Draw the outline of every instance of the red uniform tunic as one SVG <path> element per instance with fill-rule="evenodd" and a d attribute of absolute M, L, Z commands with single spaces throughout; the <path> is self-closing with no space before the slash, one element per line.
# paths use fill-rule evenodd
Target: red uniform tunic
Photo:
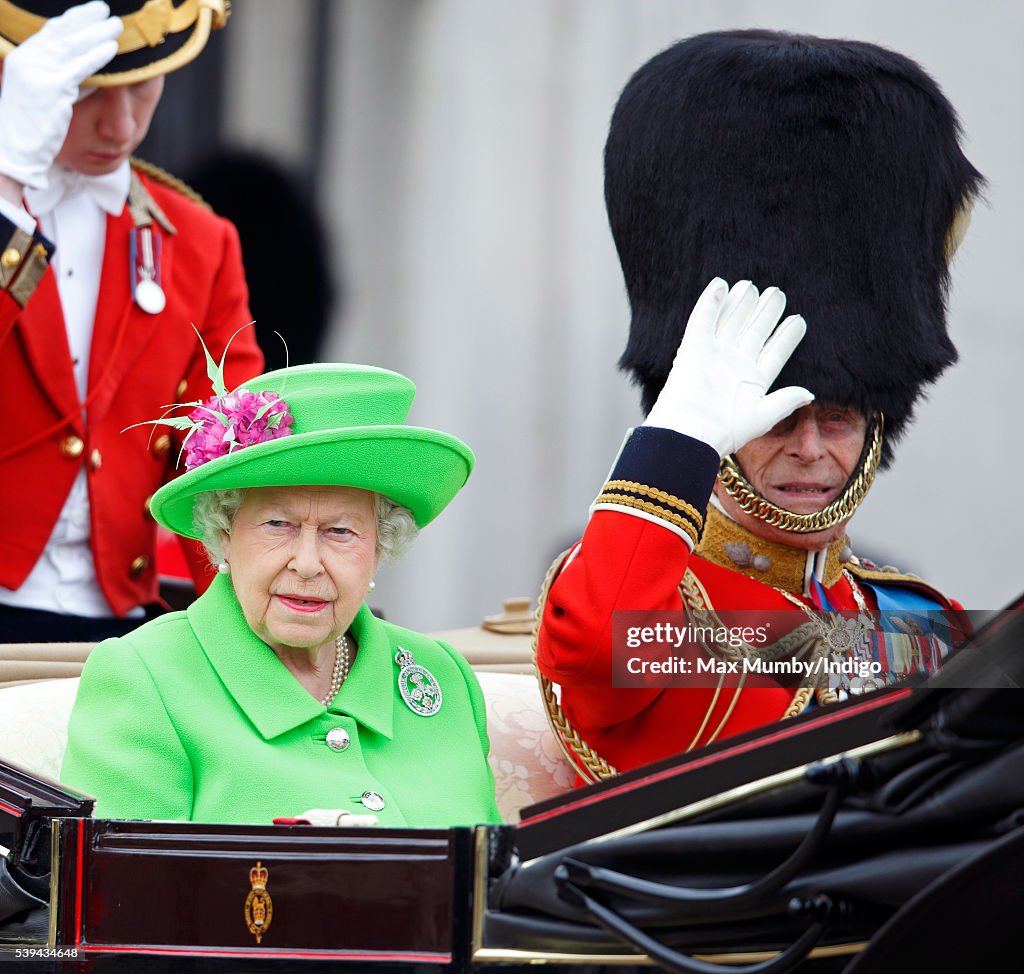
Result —
<path fill-rule="evenodd" d="M 125 427 L 160 417 L 169 404 L 207 398 L 212 394 L 205 361 L 193 324 L 218 362 L 231 335 L 251 322 L 238 236 L 233 226 L 181 192 L 142 172 L 140 181 L 176 232 L 152 225 L 161 238 L 161 282 L 168 301 L 161 314 L 146 314 L 132 300 L 129 272 L 132 219 L 127 205 L 118 217 L 108 217 L 103 266 L 91 347 L 87 400 L 79 403 L 56 281 L 48 263 L 53 248 L 38 235 L 33 240 L 0 217 L 0 241 L 8 241 L 0 259 L 0 409 L 5 433 L 0 438 L 0 506 L 9 520 L 0 537 L 0 585 L 17 590 L 37 562 L 81 466 L 87 469 L 91 516 L 90 539 L 99 586 L 117 616 L 158 599 L 154 551 L 155 525 L 148 513 L 148 498 L 174 472 L 179 446 L 159 427 Z M 233 341 L 225 368 L 229 388 L 261 372 L 263 360 L 251 329 L 244 329 Z"/>
<path fill-rule="evenodd" d="M 542 617 L 538 641 L 538 665 L 543 675 L 561 687 L 561 710 L 581 739 L 617 770 L 627 770 L 782 718 L 793 705 L 796 689 L 773 685 L 718 690 L 710 678 L 705 685 L 688 687 L 613 687 L 612 615 L 618 610 L 660 610 L 678 612 L 684 609 L 683 576 L 691 600 L 704 600 L 710 609 L 783 610 L 800 621 L 802 614 L 781 591 L 804 596 L 809 553 L 759 539 L 708 505 L 719 457 L 707 445 L 667 430 L 639 428 L 627 444 L 595 508 L 580 544 L 572 551 L 551 586 Z M 877 588 L 911 587 L 945 608 L 960 608 L 915 578 L 865 567 L 840 540 L 817 556 L 822 590 L 831 609 L 858 610 L 858 598 L 871 609 L 877 608 Z M 694 553 L 688 543 L 703 530 L 704 511 L 708 514 L 707 528 Z"/>

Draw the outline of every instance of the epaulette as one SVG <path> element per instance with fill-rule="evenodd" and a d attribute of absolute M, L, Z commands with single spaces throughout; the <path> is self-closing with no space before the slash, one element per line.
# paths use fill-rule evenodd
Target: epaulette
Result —
<path fill-rule="evenodd" d="M 903 572 L 891 565 L 879 566 L 865 558 L 855 557 L 843 566 L 859 580 L 879 582 L 900 587 L 915 589 L 931 596 L 947 606 L 952 604 L 952 600 L 937 589 L 914 574 Z"/>
<path fill-rule="evenodd" d="M 212 207 L 199 193 L 182 180 L 156 165 L 133 156 L 130 161 L 132 167 L 140 172 L 157 181 L 164 184 L 180 193 L 188 199 L 202 206 L 212 212 Z"/>

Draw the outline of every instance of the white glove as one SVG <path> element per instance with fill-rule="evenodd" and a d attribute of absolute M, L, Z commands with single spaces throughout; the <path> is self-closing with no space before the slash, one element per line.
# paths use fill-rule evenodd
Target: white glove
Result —
<path fill-rule="evenodd" d="M 664 386 L 643 425 L 667 428 L 710 444 L 722 458 L 770 430 L 778 422 L 815 398 L 806 388 L 791 386 L 765 394 L 806 332 L 806 322 L 799 315 L 789 316 L 776 328 L 787 301 L 780 289 L 771 286 L 761 296 L 749 281 L 741 281 L 729 289 L 724 279 L 714 278 L 697 301 Z"/>
<path fill-rule="evenodd" d="M 110 16 L 108 5 L 100 0 L 69 8 L 63 15 L 49 19 L 40 30 L 4 57 L 2 83 L 0 87 L 0 172 L 29 187 L 46 188 L 46 174 L 64 143 L 81 82 L 107 64 L 117 52 L 117 40 L 123 29 L 121 19 Z"/>
<path fill-rule="evenodd" d="M 297 816 L 300 820 L 308 821 L 310 825 L 324 827 L 372 827 L 378 825 L 378 816 L 370 814 L 356 814 L 340 809 L 310 809 Z"/>

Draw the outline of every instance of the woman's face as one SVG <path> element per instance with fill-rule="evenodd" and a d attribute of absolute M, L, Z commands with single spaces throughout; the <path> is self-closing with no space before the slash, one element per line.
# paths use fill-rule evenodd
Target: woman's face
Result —
<path fill-rule="evenodd" d="M 223 535 L 223 548 L 234 590 L 248 624 L 257 636 L 274 649 L 288 648 L 317 649 L 346 631 L 361 605 L 377 566 L 375 494 L 353 487 L 311 486 L 307 487 L 263 487 L 246 489 L 229 534 Z"/>

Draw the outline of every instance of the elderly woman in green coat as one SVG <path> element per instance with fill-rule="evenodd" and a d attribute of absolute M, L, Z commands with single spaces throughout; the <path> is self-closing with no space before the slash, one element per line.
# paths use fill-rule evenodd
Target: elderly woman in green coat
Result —
<path fill-rule="evenodd" d="M 470 449 L 450 435 L 404 423 L 416 389 L 404 376 L 376 368 L 337 364 L 294 367 L 260 376 L 229 395 L 214 376 L 216 396 L 181 419 L 162 420 L 185 430 L 186 472 L 159 490 L 150 503 L 153 517 L 174 532 L 204 541 L 218 570 L 211 587 L 186 610 L 162 616 L 126 636 L 100 643 L 87 660 L 71 719 L 62 782 L 96 797 L 96 816 L 261 824 L 296 818 L 318 824 L 436 827 L 499 821 L 490 767 L 483 695 L 468 662 L 446 644 L 375 618 L 364 603 L 381 556 L 393 556 L 439 514 L 464 484 L 474 464 Z"/>

